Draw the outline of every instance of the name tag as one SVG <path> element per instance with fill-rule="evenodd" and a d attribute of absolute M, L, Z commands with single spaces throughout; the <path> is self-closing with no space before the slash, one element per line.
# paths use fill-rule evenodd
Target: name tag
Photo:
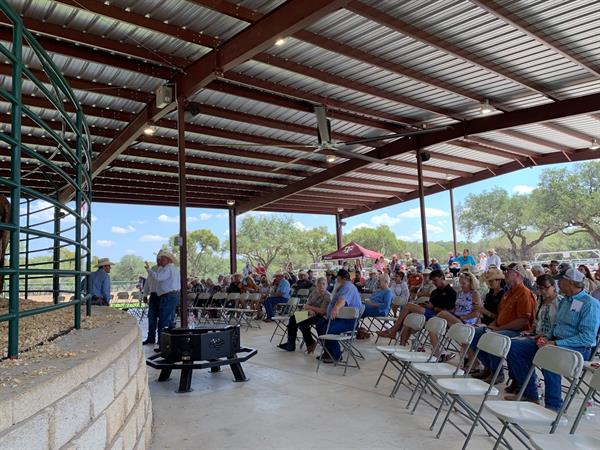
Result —
<path fill-rule="evenodd" d="M 583 305 L 583 302 L 582 302 L 578 300 L 574 300 L 571 305 L 571 311 L 578 312 L 580 312 Z"/>

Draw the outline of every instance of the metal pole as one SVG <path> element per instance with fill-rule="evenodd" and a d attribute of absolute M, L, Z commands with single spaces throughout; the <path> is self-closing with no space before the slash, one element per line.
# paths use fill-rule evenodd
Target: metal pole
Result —
<path fill-rule="evenodd" d="M 25 270 L 29 269 L 29 257 L 30 241 L 30 237 L 29 228 L 31 224 L 30 216 L 31 210 L 31 198 L 28 197 L 26 200 L 26 226 L 25 251 Z M 26 273 L 24 279 L 24 297 L 28 299 L 29 285 L 29 275 L 30 274 Z"/>
<path fill-rule="evenodd" d="M 11 271 L 9 275 L 9 313 L 13 317 L 9 319 L 8 342 L 8 356 L 15 359 L 18 355 L 19 314 L 20 242 L 20 212 L 21 190 L 21 137 L 22 95 L 22 74 L 23 70 L 22 47 L 22 25 L 18 22 L 13 25 L 13 44 L 12 49 L 15 59 L 12 70 L 12 94 L 14 99 L 11 110 L 11 136 L 17 144 L 11 146 L 11 156 L 10 163 L 12 184 L 10 195 L 11 219 L 9 265 Z"/>
<path fill-rule="evenodd" d="M 81 232 L 82 222 L 81 218 L 82 210 L 82 147 L 83 143 L 82 140 L 83 116 L 82 111 L 78 110 L 76 116 L 77 137 L 75 142 L 76 148 L 75 148 L 77 164 L 75 175 L 76 180 L 75 209 L 76 212 L 75 219 L 76 224 L 75 229 L 75 240 L 77 244 L 75 247 L 75 256 L 74 269 L 76 272 L 74 279 L 74 299 L 80 302 L 74 305 L 74 327 L 79 330 L 81 323 L 81 294 L 82 288 L 81 269 L 81 246 L 82 236 Z"/>
<path fill-rule="evenodd" d="M 336 220 L 336 241 L 337 249 L 338 249 L 342 248 L 343 244 L 343 232 L 342 219 L 340 214 L 336 214 L 335 218 Z"/>
<path fill-rule="evenodd" d="M 181 327 L 186 329 L 188 325 L 187 279 L 187 238 L 186 215 L 187 198 L 186 185 L 185 143 L 185 97 L 177 97 L 178 152 L 179 172 L 179 205 L 180 227 L 179 235 L 180 255 L 180 274 L 181 282 L 180 293 L 181 299 L 180 303 Z"/>
<path fill-rule="evenodd" d="M 458 252 L 457 251 L 457 238 L 456 231 L 455 216 L 454 201 L 453 194 L 453 190 L 451 187 L 449 190 L 450 201 L 451 217 L 452 226 L 453 238 L 453 244 L 454 256 L 457 256 Z"/>
<path fill-rule="evenodd" d="M 416 153 L 417 155 L 417 169 L 418 181 L 419 201 L 420 207 L 421 223 L 423 246 L 423 250 L 424 266 L 428 267 L 430 263 L 429 256 L 428 243 L 426 225 L 425 203 L 424 196 L 423 176 L 422 171 L 421 148 L 418 148 Z"/>
<path fill-rule="evenodd" d="M 233 207 L 229 209 L 229 229 L 230 251 L 230 273 L 233 274 L 237 272 L 237 230 L 236 221 L 237 217 L 235 208 Z"/>

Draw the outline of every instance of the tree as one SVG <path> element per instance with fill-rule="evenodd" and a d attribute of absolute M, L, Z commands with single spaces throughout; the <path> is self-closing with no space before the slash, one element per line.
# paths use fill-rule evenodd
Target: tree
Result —
<path fill-rule="evenodd" d="M 365 227 L 357 228 L 345 236 L 345 243 L 354 242 L 369 249 L 388 255 L 392 253 L 400 251 L 405 245 L 403 242 L 399 241 L 394 233 L 389 227 L 388 225 L 381 225 L 376 228 L 369 228 Z"/>
<path fill-rule="evenodd" d="M 463 204 L 459 205 L 457 222 L 460 229 L 470 237 L 477 232 L 481 232 L 484 238 L 489 238 L 501 235 L 507 239 L 510 245 L 510 251 L 509 258 L 514 259 L 527 259 L 531 257 L 533 248 L 548 237 L 560 231 L 562 227 L 554 219 L 550 211 L 542 207 L 540 203 L 540 197 L 543 193 L 538 188 L 530 194 L 510 196 L 504 189 L 495 188 L 491 191 L 478 194 L 470 194 Z"/>
<path fill-rule="evenodd" d="M 296 246 L 300 230 L 295 226 L 291 217 L 264 216 L 258 216 L 250 215 L 244 218 L 238 231 L 237 240 L 238 253 L 241 255 L 254 266 L 259 264 L 267 269 L 283 254 L 289 257 Z M 283 265 L 285 261 L 277 261 Z"/>
<path fill-rule="evenodd" d="M 326 226 L 319 227 L 301 231 L 300 233 L 298 245 L 300 250 L 307 253 L 310 257 L 313 263 L 319 262 L 322 255 L 333 252 L 336 248 L 335 235 L 328 232 Z"/>
<path fill-rule="evenodd" d="M 144 261 L 141 257 L 134 255 L 124 255 L 121 259 L 114 267 L 111 274 L 113 279 L 116 281 L 136 281 L 140 275 L 145 275 Z"/>
<path fill-rule="evenodd" d="M 600 161 L 592 161 L 584 164 L 576 165 L 570 170 L 564 169 L 553 169 L 545 171 L 540 178 L 539 187 L 540 191 L 539 197 L 545 209 L 552 211 L 555 220 L 562 224 L 564 234 L 569 235 L 585 233 L 591 238 L 595 247 L 600 247 Z"/>
<path fill-rule="evenodd" d="M 212 264 L 214 267 L 214 262 L 211 258 L 220 251 L 220 243 L 219 239 L 211 230 L 205 229 L 199 229 L 190 232 L 187 236 L 187 262 L 188 274 L 196 276 L 205 276 L 208 271 L 208 267 Z M 178 243 L 179 235 L 175 235 L 170 238 L 168 244 L 164 247 L 179 258 L 180 252 L 180 248 Z"/>

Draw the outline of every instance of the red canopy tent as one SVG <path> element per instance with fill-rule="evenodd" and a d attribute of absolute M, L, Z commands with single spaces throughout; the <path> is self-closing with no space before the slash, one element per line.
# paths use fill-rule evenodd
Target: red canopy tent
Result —
<path fill-rule="evenodd" d="M 336 260 L 351 259 L 366 258 L 377 259 L 384 255 L 383 254 L 367 249 L 361 246 L 354 242 L 351 242 L 343 247 L 329 254 L 322 256 L 322 260 Z"/>

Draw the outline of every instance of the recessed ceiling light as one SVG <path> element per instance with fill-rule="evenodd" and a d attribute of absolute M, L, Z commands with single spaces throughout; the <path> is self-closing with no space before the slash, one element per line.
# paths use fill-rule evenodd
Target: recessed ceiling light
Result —
<path fill-rule="evenodd" d="M 445 180 L 451 180 L 452 178 L 453 177 L 449 174 L 447 174 L 445 178 L 447 179 Z"/>
<path fill-rule="evenodd" d="M 287 39 L 285 38 L 279 38 L 275 43 L 276 46 L 283 46 L 287 41 Z"/>
<path fill-rule="evenodd" d="M 227 200 L 227 205 L 230 206 L 234 206 L 236 202 L 234 201 L 236 200 Z"/>
<path fill-rule="evenodd" d="M 147 126 L 143 131 L 145 135 L 150 135 L 148 136 L 154 135 L 155 131 L 155 128 L 152 126 Z"/>
<path fill-rule="evenodd" d="M 344 211 L 344 208 L 342 207 L 338 207 L 337 209 L 337 213 L 338 212 L 340 213 Z"/>
<path fill-rule="evenodd" d="M 599 143 L 598 139 L 594 138 L 593 140 L 592 138 L 591 144 L 589 148 L 589 149 L 593 150 L 597 150 L 600 149 L 600 141 Z"/>
<path fill-rule="evenodd" d="M 336 161 L 336 156 L 332 154 L 326 156 L 326 160 L 328 163 L 332 163 Z"/>
<path fill-rule="evenodd" d="M 480 114 L 485 115 L 489 114 L 497 110 L 488 102 L 490 101 L 486 99 L 481 105 L 480 108 Z"/>

